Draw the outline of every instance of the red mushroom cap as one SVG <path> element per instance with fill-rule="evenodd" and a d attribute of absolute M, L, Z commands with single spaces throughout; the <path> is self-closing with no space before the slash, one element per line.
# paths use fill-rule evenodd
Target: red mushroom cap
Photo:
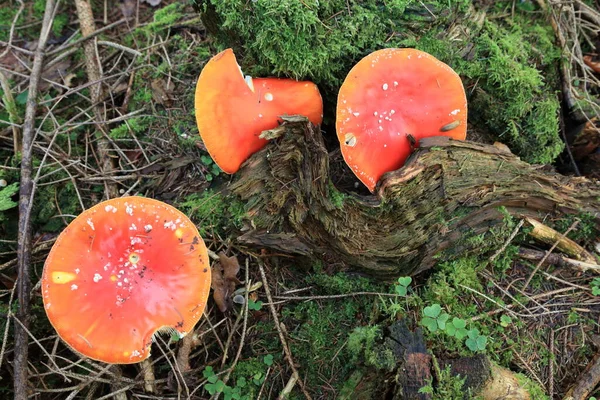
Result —
<path fill-rule="evenodd" d="M 42 294 L 46 312 L 50 321 L 60 336 L 71 348 L 92 359 L 109 363 L 122 364 L 135 363 L 148 358 L 153 335 L 159 329 L 169 327 L 184 335 L 192 329 L 203 313 L 210 289 L 211 275 L 207 250 L 194 224 L 183 214 L 173 207 L 159 201 L 140 197 L 124 197 L 103 202 L 83 212 L 59 235 L 45 263 L 42 280 Z"/>
<path fill-rule="evenodd" d="M 216 55 L 205 65 L 198 80 L 195 97 L 195 113 L 200 134 L 209 153 L 217 165 L 227 173 L 234 173 L 248 157 L 266 145 L 267 141 L 259 138 L 261 132 L 278 126 L 281 115 L 289 115 L 298 114 L 306 116 L 314 125 L 321 124 L 323 109 L 322 100 L 317 86 L 312 82 L 287 79 L 269 78 L 244 79 L 232 49 L 227 49 Z"/>
<path fill-rule="evenodd" d="M 352 68 L 339 91 L 337 106 L 336 128 L 344 159 L 359 179 L 372 191 L 383 173 L 400 168 L 411 153 L 410 135 L 417 140 L 426 137 L 443 135 L 462 140 L 466 137 L 467 104 L 465 92 L 460 77 L 447 65 L 427 53 L 413 49 L 383 49 L 372 53 L 364 58 Z"/>

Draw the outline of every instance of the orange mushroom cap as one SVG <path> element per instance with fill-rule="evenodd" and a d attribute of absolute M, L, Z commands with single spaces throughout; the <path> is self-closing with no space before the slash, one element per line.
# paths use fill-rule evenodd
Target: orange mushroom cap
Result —
<path fill-rule="evenodd" d="M 313 82 L 273 78 L 244 78 L 232 49 L 227 49 L 214 56 L 203 68 L 197 83 L 195 97 L 195 113 L 200 134 L 209 153 L 217 165 L 227 173 L 235 173 L 248 157 L 266 145 L 267 141 L 259 138 L 261 132 L 278 126 L 280 116 L 298 114 L 306 116 L 315 126 L 322 122 L 323 106 L 318 87 Z"/>
<path fill-rule="evenodd" d="M 417 140 L 427 137 L 443 135 L 462 140 L 466 139 L 467 115 L 467 100 L 460 77 L 447 65 L 427 53 L 414 49 L 382 49 L 369 54 L 352 68 L 339 91 L 336 118 L 336 129 L 344 159 L 358 178 L 372 191 L 383 173 L 401 168 L 411 152 L 410 134 Z"/>
<path fill-rule="evenodd" d="M 148 358 L 153 335 L 158 329 L 170 327 L 183 336 L 192 329 L 203 313 L 210 289 L 211 275 L 207 250 L 194 224 L 182 213 L 170 205 L 152 199 L 137 197 L 124 197 L 103 202 L 85 211 L 70 223 L 57 239 L 45 263 L 42 280 L 42 292 L 45 309 L 50 321 L 60 336 L 71 348 L 89 358 L 108 363 L 121 364 L 135 363 Z"/>

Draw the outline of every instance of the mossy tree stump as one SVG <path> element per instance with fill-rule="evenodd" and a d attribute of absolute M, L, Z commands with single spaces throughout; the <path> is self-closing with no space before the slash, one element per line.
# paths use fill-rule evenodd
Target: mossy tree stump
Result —
<path fill-rule="evenodd" d="M 383 176 L 373 196 L 343 195 L 331 184 L 328 155 L 320 130 L 301 118 L 291 117 L 278 129 L 268 132 L 267 136 L 280 136 L 250 158 L 237 174 L 231 190 L 246 202 L 251 229 L 239 238 L 241 242 L 281 252 L 315 258 L 385 279 L 416 274 L 432 267 L 440 256 L 462 255 L 482 251 L 481 244 L 464 239 L 476 235 L 487 234 L 486 243 L 501 242 L 509 235 L 503 223 L 507 216 L 543 219 L 549 216 L 563 217 L 568 214 L 589 213 L 594 216 L 596 230 L 600 230 L 600 185 L 583 178 L 569 178 L 523 162 L 504 147 L 452 140 L 442 137 L 425 138 L 404 167 Z"/>

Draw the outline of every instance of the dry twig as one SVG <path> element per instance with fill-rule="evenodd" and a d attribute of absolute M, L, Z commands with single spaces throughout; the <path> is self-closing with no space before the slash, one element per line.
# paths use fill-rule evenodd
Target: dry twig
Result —
<path fill-rule="evenodd" d="M 272 298 L 265 272 L 262 260 L 257 257 L 257 261 L 266 295 L 269 302 L 269 308 L 273 317 L 275 326 L 278 332 L 289 365 L 295 378 L 299 385 L 303 393 L 308 400 L 312 399 L 305 387 L 303 382 L 300 378 L 297 368 L 295 366 L 293 358 L 280 324 L 276 309 L 273 304 Z"/>
<path fill-rule="evenodd" d="M 19 400 L 26 400 L 28 396 L 28 339 L 27 328 L 29 324 L 30 297 L 31 235 L 30 219 L 35 191 L 35 184 L 32 179 L 33 153 L 33 144 L 38 90 L 41 78 L 45 49 L 56 10 L 60 1 L 46 0 L 46 4 L 42 26 L 31 72 L 28 96 L 22 132 L 22 153 L 19 201 L 18 263 L 17 295 L 19 306 L 17 313 L 17 318 L 22 324 L 15 324 L 14 386 L 14 399 Z"/>

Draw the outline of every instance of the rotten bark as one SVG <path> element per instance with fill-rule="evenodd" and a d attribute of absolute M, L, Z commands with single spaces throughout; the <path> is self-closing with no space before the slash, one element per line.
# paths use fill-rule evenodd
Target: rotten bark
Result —
<path fill-rule="evenodd" d="M 329 178 L 329 159 L 320 131 L 308 122 L 297 117 L 291 117 L 280 127 L 268 132 L 270 136 L 281 136 L 249 159 L 238 173 L 231 190 L 246 202 L 248 215 L 252 229 L 239 238 L 240 243 L 269 248 L 281 252 L 325 260 L 385 279 L 416 274 L 432 267 L 441 252 L 450 255 L 481 251 L 480 247 L 460 239 L 468 236 L 477 235 L 502 226 L 505 216 L 500 208 L 517 218 L 527 217 L 539 220 L 584 212 L 596 215 L 596 230 L 600 229 L 600 185 L 583 178 L 568 178 L 522 161 L 503 147 L 437 137 L 421 140 L 420 146 L 403 168 L 384 175 L 373 196 L 342 195 L 333 186 Z"/>

